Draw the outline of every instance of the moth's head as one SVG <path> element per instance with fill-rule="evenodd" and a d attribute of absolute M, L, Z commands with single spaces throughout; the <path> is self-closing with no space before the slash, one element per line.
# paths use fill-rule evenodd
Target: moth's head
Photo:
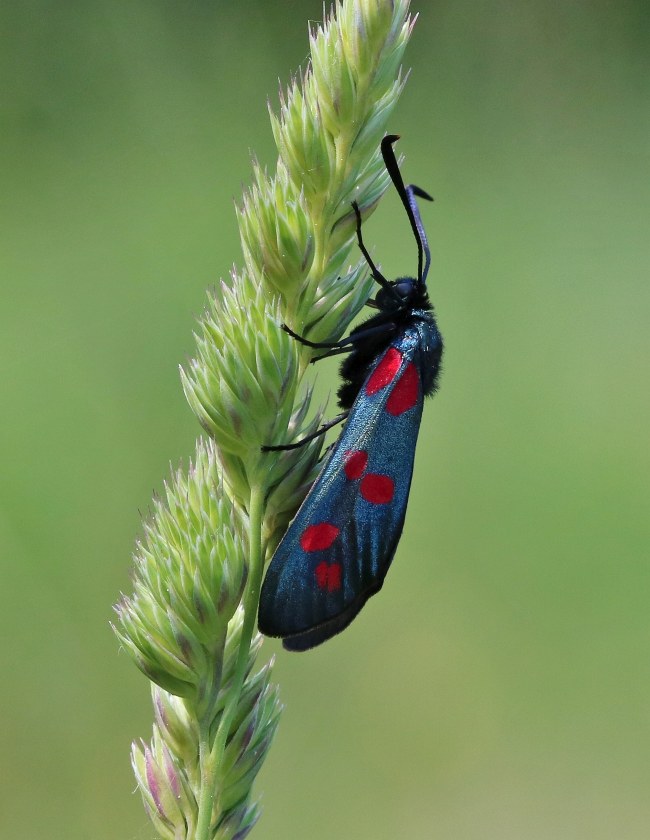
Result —
<path fill-rule="evenodd" d="M 417 279 L 409 277 L 402 277 L 390 282 L 390 287 L 381 287 L 376 296 L 376 302 L 379 308 L 385 311 L 398 311 L 411 309 L 417 307 L 427 299 L 426 287 L 418 283 Z"/>

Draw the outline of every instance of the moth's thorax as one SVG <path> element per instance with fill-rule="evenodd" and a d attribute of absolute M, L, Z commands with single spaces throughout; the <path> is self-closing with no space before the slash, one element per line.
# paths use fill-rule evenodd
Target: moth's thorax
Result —
<path fill-rule="evenodd" d="M 417 365 L 421 376 L 423 390 L 426 396 L 432 393 L 437 389 L 437 383 L 443 349 L 443 341 L 431 309 L 415 309 L 410 313 L 409 324 L 402 333 L 399 342 L 405 351 L 414 350 L 414 354 L 418 359 Z"/>

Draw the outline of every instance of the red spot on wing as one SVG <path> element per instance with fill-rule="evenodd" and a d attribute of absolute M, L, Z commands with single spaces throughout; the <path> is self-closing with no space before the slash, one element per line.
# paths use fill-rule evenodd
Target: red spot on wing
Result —
<path fill-rule="evenodd" d="M 353 480 L 360 478 L 367 466 L 368 460 L 368 455 L 366 451 L 362 450 L 353 450 L 345 453 L 344 460 L 344 470 L 348 479 Z"/>
<path fill-rule="evenodd" d="M 390 502 L 393 498 L 395 486 L 393 479 L 386 475 L 373 473 L 369 473 L 361 480 L 360 490 L 362 497 L 367 501 L 374 504 L 385 504 Z"/>
<path fill-rule="evenodd" d="M 419 379 L 418 372 L 414 364 L 411 362 L 406 367 L 403 374 L 395 385 L 386 403 L 386 409 L 388 413 L 394 416 L 400 415 L 411 408 L 417 403 L 419 392 Z"/>
<path fill-rule="evenodd" d="M 317 584 L 320 589 L 325 589 L 329 592 L 338 591 L 341 587 L 342 568 L 339 563 L 328 564 L 327 562 L 323 561 L 316 567 L 315 572 Z"/>
<path fill-rule="evenodd" d="M 388 385 L 395 377 L 400 367 L 402 360 L 402 355 L 397 349 L 390 347 L 381 359 L 366 383 L 365 389 L 366 395 L 372 395 Z"/>
<path fill-rule="evenodd" d="M 331 523 L 326 522 L 308 526 L 303 532 L 300 538 L 300 543 L 304 551 L 311 552 L 323 550 L 330 547 L 340 532 L 340 529 Z"/>

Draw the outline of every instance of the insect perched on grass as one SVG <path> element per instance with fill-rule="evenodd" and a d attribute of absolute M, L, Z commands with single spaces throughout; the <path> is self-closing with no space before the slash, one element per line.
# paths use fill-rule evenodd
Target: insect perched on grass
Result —
<path fill-rule="evenodd" d="M 293 444 L 265 447 L 266 451 L 299 447 L 343 420 L 345 424 L 320 473 L 274 553 L 262 587 L 258 620 L 261 633 L 282 638 L 285 649 L 301 651 L 313 648 L 344 629 L 353 620 L 368 599 L 380 589 L 394 555 L 403 528 L 424 397 L 436 391 L 443 345 L 425 286 L 431 257 L 415 197 L 432 198 L 417 186 L 405 186 L 392 147 L 398 136 L 390 135 L 380 143 L 386 169 L 402 201 L 418 245 L 418 278 L 402 277 L 390 282 L 377 269 L 362 240 L 360 207 L 354 202 L 358 245 L 380 290 L 367 304 L 379 312 L 354 329 L 347 338 L 335 343 L 313 343 L 282 326 L 300 343 L 325 351 L 318 359 L 349 352 L 340 369 L 342 380 L 337 396 L 342 413 L 304 439 Z"/>

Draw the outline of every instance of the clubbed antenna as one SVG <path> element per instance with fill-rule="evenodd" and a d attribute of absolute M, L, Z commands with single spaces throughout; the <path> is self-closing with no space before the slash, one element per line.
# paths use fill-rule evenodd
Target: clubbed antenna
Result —
<path fill-rule="evenodd" d="M 417 278 L 420 285 L 426 282 L 431 260 L 428 242 L 415 197 L 417 196 L 433 202 L 433 198 L 426 192 L 413 184 L 405 187 L 393 148 L 393 144 L 399 139 L 399 135 L 388 135 L 382 140 L 381 149 L 386 168 L 406 210 L 418 246 L 418 271 Z M 425 259 L 423 268 L 423 254 Z"/>

